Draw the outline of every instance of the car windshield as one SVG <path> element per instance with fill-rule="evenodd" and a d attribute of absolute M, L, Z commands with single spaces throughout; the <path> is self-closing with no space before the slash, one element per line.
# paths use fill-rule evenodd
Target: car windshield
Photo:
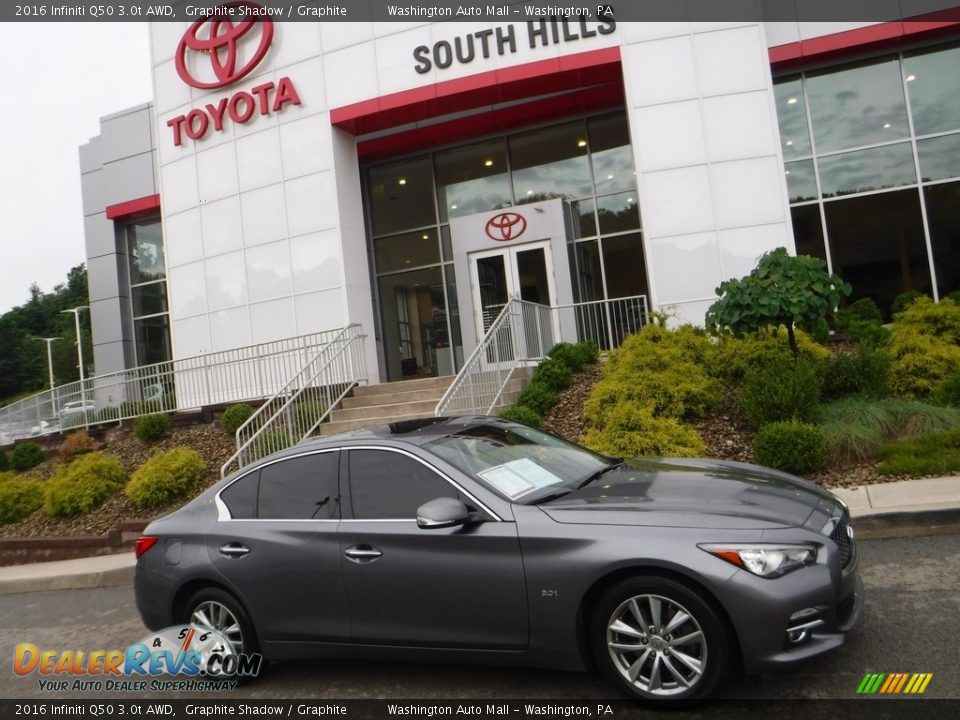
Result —
<path fill-rule="evenodd" d="M 510 501 L 530 504 L 577 488 L 587 479 L 611 465 L 609 459 L 544 432 L 517 424 L 492 423 L 488 425 L 474 426 L 425 444 L 424 448 L 462 471 Z"/>

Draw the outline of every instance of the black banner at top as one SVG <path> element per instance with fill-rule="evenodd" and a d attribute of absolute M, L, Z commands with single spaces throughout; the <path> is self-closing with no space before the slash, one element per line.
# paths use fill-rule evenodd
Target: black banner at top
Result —
<path fill-rule="evenodd" d="M 565 17 L 592 20 L 611 18 L 619 22 L 798 22 L 886 22 L 914 19 L 941 21 L 960 21 L 960 0 L 635 0 L 535 2 L 526 1 L 472 2 L 397 0 L 256 0 L 264 17 L 286 22 L 481 22 L 488 21 L 509 22 L 554 17 Z M 0 4 L 0 22 L 121 22 L 126 21 L 177 22 L 194 21 L 210 15 L 225 3 L 220 0 L 158 0 L 154 3 L 143 0 L 36 0 Z"/>

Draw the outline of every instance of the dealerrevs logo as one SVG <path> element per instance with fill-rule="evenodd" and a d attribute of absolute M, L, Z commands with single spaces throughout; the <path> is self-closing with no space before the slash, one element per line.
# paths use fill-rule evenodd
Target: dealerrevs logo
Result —
<path fill-rule="evenodd" d="M 184 34 L 175 52 L 175 67 L 180 78 L 187 84 L 200 90 L 215 90 L 238 82 L 256 69 L 268 54 L 274 34 L 274 27 L 262 6 L 247 0 L 238 0 L 216 7 L 212 12 L 193 23 Z M 219 99 L 167 120 L 166 125 L 172 129 L 174 146 L 181 146 L 186 138 L 196 141 L 204 138 L 210 130 L 223 131 L 228 120 L 236 124 L 244 124 L 256 115 L 268 115 L 282 111 L 286 105 L 301 105 L 301 100 L 291 78 L 284 76 L 276 82 L 268 81 Z"/>

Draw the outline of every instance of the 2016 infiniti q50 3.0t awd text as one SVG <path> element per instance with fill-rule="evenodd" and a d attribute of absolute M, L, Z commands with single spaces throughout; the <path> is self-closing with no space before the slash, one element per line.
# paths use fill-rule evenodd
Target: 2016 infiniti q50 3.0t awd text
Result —
<path fill-rule="evenodd" d="M 151 523 L 137 547 L 136 601 L 143 620 L 151 630 L 187 622 L 220 631 L 235 653 L 259 651 L 269 660 L 315 657 L 361 657 L 510 663 L 569 669 L 597 667 L 629 695 L 653 701 L 683 701 L 707 697 L 726 670 L 740 665 L 748 672 L 769 671 L 840 647 L 864 604 L 848 508 L 832 493 L 791 475 L 740 463 L 688 459 L 624 460 L 605 457 L 538 430 L 500 419 L 477 417 L 412 421 L 306 442 L 256 462 L 213 486 L 177 512 Z"/>

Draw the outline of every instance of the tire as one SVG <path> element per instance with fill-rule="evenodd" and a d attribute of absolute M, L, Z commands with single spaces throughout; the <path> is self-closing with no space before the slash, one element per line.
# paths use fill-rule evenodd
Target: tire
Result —
<path fill-rule="evenodd" d="M 621 581 L 606 591 L 597 603 L 590 627 L 590 641 L 594 658 L 602 672 L 622 691 L 631 697 L 641 699 L 653 704 L 675 706 L 689 704 L 708 697 L 731 664 L 731 640 L 718 613 L 694 591 L 677 581 L 655 576 L 640 576 Z M 655 621 L 654 612 L 659 612 L 659 620 Z"/>
<path fill-rule="evenodd" d="M 210 628 L 217 631 L 229 641 L 233 654 L 252 654 L 258 652 L 259 647 L 256 634 L 251 620 L 241 604 L 229 593 L 218 588 L 212 587 L 199 590 L 186 603 L 182 623 Z M 239 679 L 250 682 L 254 677 L 222 676 L 222 679 Z"/>

